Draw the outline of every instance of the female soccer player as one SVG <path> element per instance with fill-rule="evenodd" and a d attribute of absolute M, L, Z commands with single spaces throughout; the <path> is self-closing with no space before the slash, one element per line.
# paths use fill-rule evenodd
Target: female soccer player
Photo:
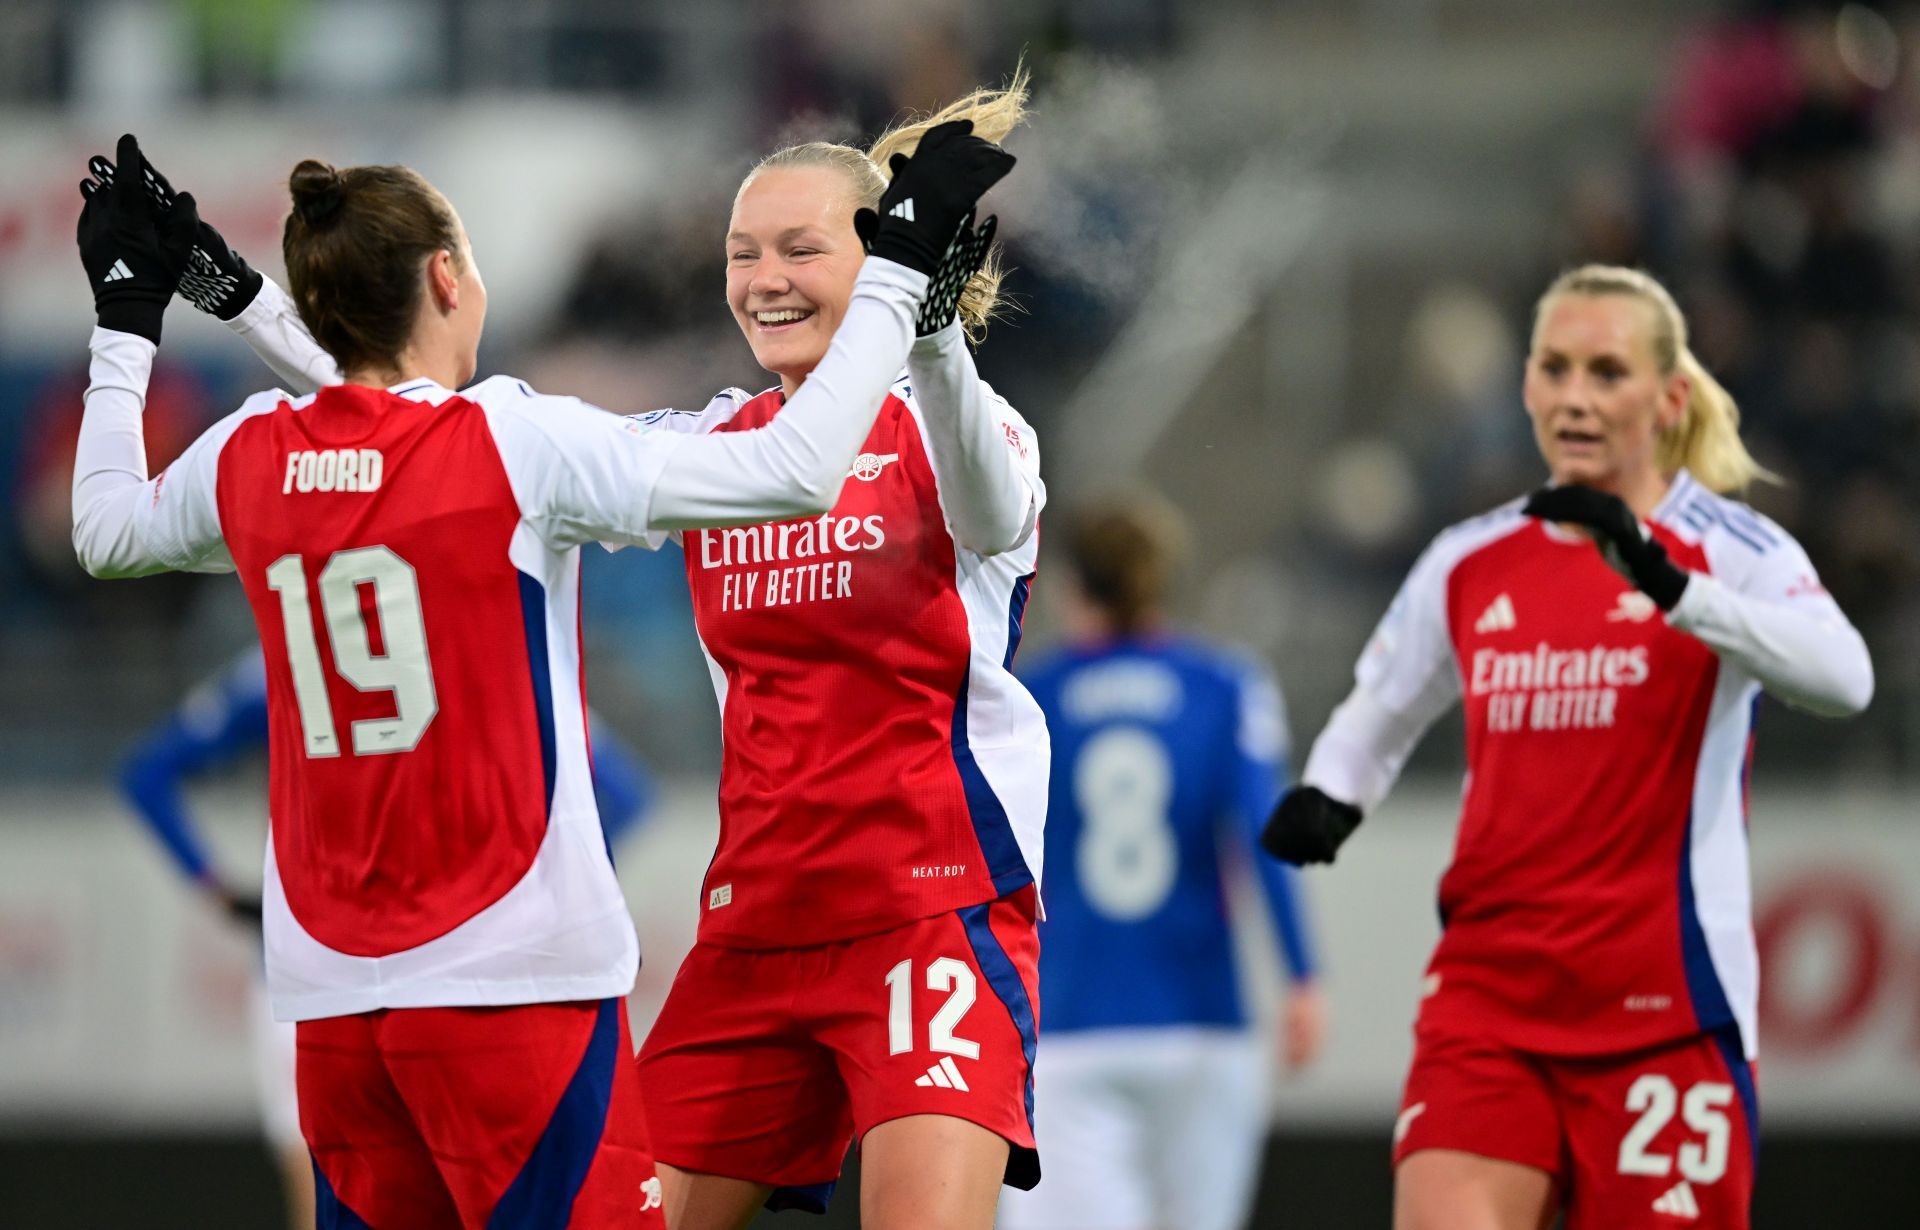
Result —
<path fill-rule="evenodd" d="M 1279 790 L 1286 733 L 1279 692 L 1260 667 L 1168 628 L 1163 609 L 1183 536 L 1176 509 L 1140 493 L 1079 508 L 1053 540 L 1064 545 L 1067 576 L 1061 590 L 1070 643 L 1024 676 L 1047 718 L 1054 756 L 1047 827 L 1048 917 L 1042 925 L 1041 985 L 1049 1032 L 1037 1063 L 1038 1136 L 1048 1161 L 1046 1182 L 1030 1193 L 1007 1194 L 1002 1230 L 1235 1230 L 1247 1222 L 1268 1125 L 1271 1060 L 1249 1023 L 1239 986 L 1223 876 L 1225 863 L 1246 858 Z M 1324 1005 L 1293 869 L 1261 856 L 1255 861 L 1290 977 L 1279 1054 L 1292 1070 L 1313 1062 L 1324 1034 Z"/>
<path fill-rule="evenodd" d="M 744 1226 L 763 1203 L 821 1208 L 851 1140 L 860 1143 L 863 1226 L 988 1230 L 1003 1181 L 1027 1188 L 1037 1180 L 1030 1078 L 1037 1028 L 1035 898 L 1049 758 L 1043 715 L 1010 672 L 1037 552 L 1036 525 L 1044 498 L 1033 431 L 975 372 L 964 334 L 991 314 L 997 277 L 990 267 L 972 277 L 955 313 L 923 314 L 917 340 L 835 506 L 826 516 L 742 530 L 686 533 L 683 544 L 697 627 L 723 711 L 719 846 L 702 887 L 700 933 L 639 1056 L 671 1219 L 682 1230 Z M 818 142 L 781 150 L 760 162 L 738 191 L 725 240 L 727 302 L 759 361 L 781 384 L 756 396 L 728 389 L 698 413 L 659 416 L 668 430 L 734 432 L 778 420 L 818 374 L 863 262 L 859 212 L 907 209 L 896 159 L 958 120 L 997 140 L 1022 118 L 1025 76 L 1003 91 L 980 91 L 861 150 Z"/>
<path fill-rule="evenodd" d="M 454 394 L 473 374 L 487 295 L 458 217 L 443 196 L 407 168 L 297 166 L 284 250 L 299 317 L 344 373 L 346 382 L 297 400 L 269 390 L 211 428 L 161 475 L 147 479 L 139 410 L 167 299 L 223 243 L 199 222 L 190 196 L 155 202 L 134 137 L 121 139 L 114 181 L 90 186 L 78 234 L 99 317 L 74 480 L 75 549 L 90 574 L 115 578 L 171 569 L 239 572 L 261 633 L 268 670 L 271 816 L 264 900 L 268 978 L 277 1016 L 300 1020 L 298 1078 L 303 1132 L 315 1156 L 323 1226 L 663 1225 L 621 1003 L 635 975 L 636 944 L 591 800 L 576 612 L 580 542 L 643 540 L 658 532 L 827 512 L 909 346 L 911 323 L 979 195 L 1012 165 L 993 145 L 951 129 L 895 173 L 909 208 L 882 219 L 829 354 L 777 423 L 729 437 L 678 439 L 499 377 Z M 243 287 L 219 284 L 207 296 L 220 303 Z"/>
<path fill-rule="evenodd" d="M 1442 533 L 1420 559 L 1359 660 L 1355 686 L 1315 744 L 1300 785 L 1279 803 L 1263 838 L 1273 854 L 1296 863 L 1329 861 L 1364 813 L 1379 804 L 1423 730 L 1457 699 L 1466 704 L 1468 777 L 1454 859 L 1439 886 L 1444 931 L 1425 978 L 1414 1056 L 1395 1133 L 1396 1225 L 1402 1230 L 1536 1230 L 1564 1208 L 1569 1230 L 1666 1224 L 1745 1228 L 1754 1172 L 1756 960 L 1747 882 L 1746 784 L 1754 711 L 1761 690 L 1818 715 L 1849 716 L 1869 703 L 1873 673 L 1863 641 L 1823 589 L 1801 548 L 1779 527 L 1728 496 L 1762 474 L 1739 440 L 1735 405 L 1689 351 L 1684 321 L 1666 289 L 1640 271 L 1593 265 L 1562 275 L 1538 302 L 1523 398 L 1553 485 Z"/>

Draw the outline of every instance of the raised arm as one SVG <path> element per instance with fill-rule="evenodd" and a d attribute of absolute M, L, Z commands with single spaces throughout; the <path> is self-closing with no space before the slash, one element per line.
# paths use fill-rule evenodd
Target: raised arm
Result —
<path fill-rule="evenodd" d="M 1046 494 L 1039 475 L 1038 447 L 1030 427 L 978 375 L 958 320 L 914 342 L 907 361 L 914 396 L 922 413 L 930 462 L 937 480 L 941 505 L 956 541 L 979 555 L 992 555 L 1015 549 L 1027 540 L 1037 522 Z"/>
<path fill-rule="evenodd" d="M 281 287 L 252 268 L 210 223 L 198 218 L 196 212 L 191 229 L 191 247 L 187 266 L 176 287 L 179 294 L 196 308 L 226 323 L 296 395 L 342 381 L 338 365 L 315 341 L 301 319 L 292 300 Z M 142 155 L 140 159 L 140 183 L 157 217 L 170 220 L 179 196 L 165 176 Z M 96 181 L 111 189 L 118 171 L 115 163 L 97 155 L 88 164 Z"/>
<path fill-rule="evenodd" d="M 182 195 L 164 219 L 142 191 L 116 191 L 111 182 L 88 181 L 78 232 L 82 261 L 94 290 L 98 323 L 90 339 L 90 380 L 76 452 L 72 496 L 75 552 L 86 571 L 100 577 L 136 576 L 169 569 L 218 571 L 232 568 L 221 541 L 212 479 L 219 448 L 240 418 L 233 415 L 195 441 L 167 473 L 149 481 L 142 420 L 150 372 L 160 336 L 163 312 L 187 264 L 198 219 L 191 196 Z M 143 160 L 131 134 L 120 141 L 119 163 L 137 167 Z"/>
<path fill-rule="evenodd" d="M 341 383 L 342 376 L 336 361 L 313 339 L 289 294 L 271 279 L 262 276 L 258 293 L 226 323 L 283 382 L 289 391 L 303 395 L 324 386 Z"/>
<path fill-rule="evenodd" d="M 679 438 L 656 484 L 646 516 L 648 529 L 667 530 L 727 526 L 824 513 L 836 502 L 852 461 L 869 432 L 911 342 L 913 321 L 926 288 L 927 275 L 874 255 L 862 267 L 845 317 L 823 359 L 773 421 L 756 430 Z"/>

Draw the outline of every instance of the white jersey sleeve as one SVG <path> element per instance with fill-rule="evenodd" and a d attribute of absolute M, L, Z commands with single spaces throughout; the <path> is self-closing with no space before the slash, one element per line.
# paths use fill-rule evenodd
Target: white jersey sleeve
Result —
<path fill-rule="evenodd" d="M 340 383 L 343 377 L 334 359 L 313 339 L 289 294 L 270 278 L 265 278 L 255 299 L 229 322 L 229 327 L 249 345 L 260 359 L 295 393 L 310 393 L 323 386 Z"/>
<path fill-rule="evenodd" d="M 1336 710 L 1314 745 L 1300 780 L 1367 812 L 1385 798 L 1414 747 L 1434 721 L 1461 697 L 1461 683 L 1447 616 L 1448 583 L 1454 567 L 1473 550 L 1524 525 L 1517 501 L 1487 515 L 1453 527 L 1439 535 L 1418 560 L 1362 652 L 1355 669 L 1355 688 Z"/>
<path fill-rule="evenodd" d="M 224 545 L 216 501 L 216 478 L 220 451 L 245 418 L 274 409 L 287 396 L 278 389 L 260 393 L 202 434 L 162 473 L 149 479 L 142 418 L 156 346 L 143 337 L 96 327 L 91 340 L 90 380 L 76 453 L 72 493 L 74 550 L 83 568 L 98 578 L 125 578 L 172 570 L 206 572 L 232 571 L 233 565 Z"/>
<path fill-rule="evenodd" d="M 727 526 L 817 514 L 832 508 L 858 447 L 871 429 L 893 374 L 904 359 L 925 276 L 883 260 L 868 260 L 855 284 L 852 301 L 827 355 L 773 422 L 754 430 L 719 435 L 658 429 L 640 417 L 615 416 L 570 398 L 543 396 L 508 376 L 489 379 L 462 394 L 486 408 L 523 513 L 549 543 L 563 547 L 590 541 L 658 545 L 657 531 Z"/>
<path fill-rule="evenodd" d="M 682 435 L 704 435 L 729 422 L 753 396 L 740 388 L 728 387 L 717 394 L 700 410 L 663 409 L 627 416 L 638 425 L 653 430 Z"/>
<path fill-rule="evenodd" d="M 1699 489 L 1672 520 L 1679 533 L 1697 532 L 1711 572 L 1693 574 L 1680 600 L 1667 617 L 1669 625 L 1699 638 L 1727 662 L 1788 704 L 1825 716 L 1847 716 L 1865 709 L 1874 691 L 1873 667 L 1863 639 L 1822 585 L 1803 548 L 1778 525 L 1738 503 Z"/>
<path fill-rule="evenodd" d="M 1033 531 L 1046 497 L 1040 477 L 1038 445 L 1031 427 L 978 374 L 957 320 L 935 334 L 915 340 L 909 355 L 908 368 L 915 399 L 921 411 L 929 454 L 947 527 L 957 542 L 979 555 L 990 556 L 1019 547 Z"/>

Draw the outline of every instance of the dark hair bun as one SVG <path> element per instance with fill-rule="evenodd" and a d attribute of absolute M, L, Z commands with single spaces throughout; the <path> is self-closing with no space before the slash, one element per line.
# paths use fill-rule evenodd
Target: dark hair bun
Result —
<path fill-rule="evenodd" d="M 346 197 L 346 186 L 338 171 L 334 167 L 313 159 L 307 159 L 300 162 L 290 175 L 289 188 L 293 201 L 294 212 L 310 227 L 322 227 L 336 216 Z"/>

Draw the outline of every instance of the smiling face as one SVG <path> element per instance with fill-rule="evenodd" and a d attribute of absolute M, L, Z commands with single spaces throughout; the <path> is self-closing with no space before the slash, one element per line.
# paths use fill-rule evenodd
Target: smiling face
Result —
<path fill-rule="evenodd" d="M 1565 293 L 1551 300 L 1539 315 L 1525 373 L 1523 397 L 1540 450 L 1557 484 L 1576 483 L 1618 493 L 1634 504 L 1634 495 L 1665 484 L 1657 466 L 1658 434 L 1679 424 L 1690 393 L 1685 375 L 1663 372 L 1653 344 L 1657 321 L 1653 306 L 1629 295 Z"/>
<path fill-rule="evenodd" d="M 844 314 L 865 252 L 851 222 L 857 204 L 847 174 L 831 166 L 798 165 L 767 168 L 752 178 L 736 197 L 725 245 L 727 301 L 759 364 L 780 376 L 789 396 L 822 359 Z"/>

